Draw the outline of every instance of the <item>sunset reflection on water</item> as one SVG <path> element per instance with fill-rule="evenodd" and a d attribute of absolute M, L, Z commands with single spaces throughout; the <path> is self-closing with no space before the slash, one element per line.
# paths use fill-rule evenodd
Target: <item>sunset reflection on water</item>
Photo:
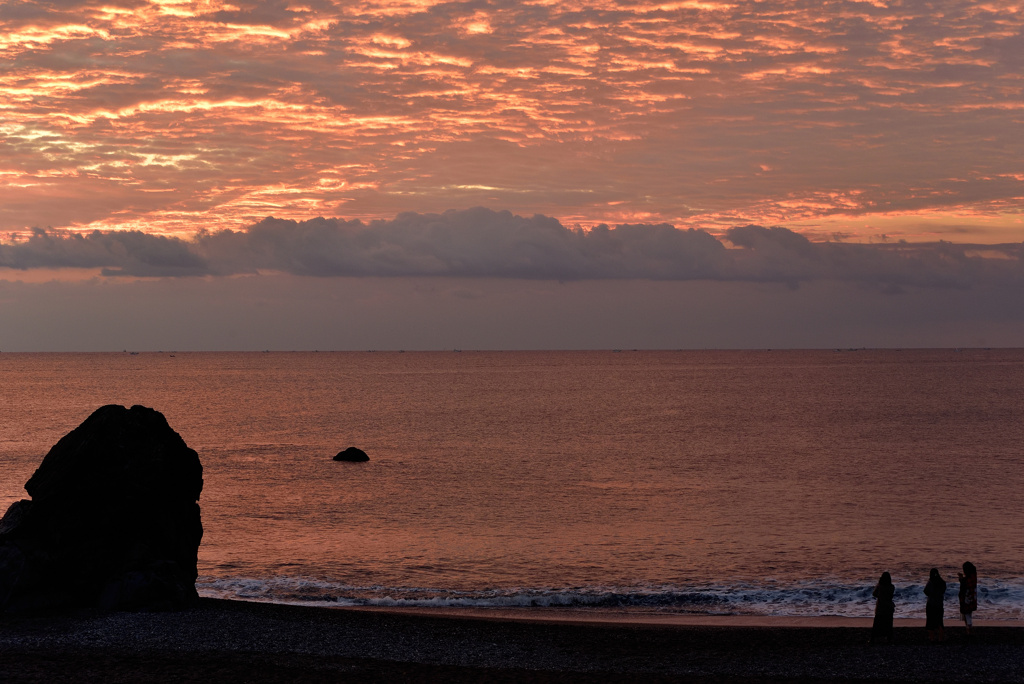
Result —
<path fill-rule="evenodd" d="M 335 587 L 380 587 L 468 591 L 571 587 L 688 587 L 734 583 L 834 581 L 870 583 L 882 568 L 907 583 L 934 566 L 953 568 L 969 557 L 991 578 L 1015 578 L 1024 554 L 1018 534 L 1022 495 L 1019 445 L 1024 438 L 1017 392 L 1024 378 L 1024 354 L 1014 350 L 935 352 L 535 352 L 389 353 L 4 355 L 1 368 L 9 398 L 0 417 L 2 443 L 9 460 L 0 505 L 24 496 L 21 486 L 47 448 L 101 403 L 141 403 L 159 409 L 204 462 L 202 578 L 293 578 L 328 581 Z M 336 463 L 330 457 L 351 444 L 370 454 L 369 464 Z"/>

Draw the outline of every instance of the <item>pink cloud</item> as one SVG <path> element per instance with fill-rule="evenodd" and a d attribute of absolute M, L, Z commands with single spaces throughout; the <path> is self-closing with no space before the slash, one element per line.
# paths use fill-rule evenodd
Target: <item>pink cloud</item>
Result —
<path fill-rule="evenodd" d="M 861 231 L 864 217 L 882 213 L 947 211 L 1002 222 L 1006 234 L 1024 196 L 1019 91 L 1013 84 L 1019 71 L 1023 22 L 1011 3 L 946 0 L 921 9 L 877 3 L 745 2 L 452 3 L 206 2 L 128 2 L 10 2 L 0 10 L 0 56 L 7 66 L 0 78 L 0 230 L 21 230 L 34 225 L 101 229 L 126 228 L 187 236 L 203 226 L 242 228 L 269 214 L 300 220 L 321 214 L 376 218 L 484 204 L 593 224 L 645 220 L 722 231 L 736 223 L 782 224 L 850 216 L 846 231 Z"/>

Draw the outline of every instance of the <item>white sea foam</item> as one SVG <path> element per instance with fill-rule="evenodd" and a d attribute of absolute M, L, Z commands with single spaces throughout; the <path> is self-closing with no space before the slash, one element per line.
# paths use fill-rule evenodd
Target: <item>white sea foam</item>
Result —
<path fill-rule="evenodd" d="M 713 615 L 806 616 L 871 617 L 874 609 L 871 586 L 845 584 L 820 580 L 776 585 L 742 583 L 685 588 L 664 586 L 628 587 L 510 588 L 465 591 L 412 587 L 353 586 L 313 578 L 277 577 L 270 579 L 201 577 L 197 585 L 200 595 L 208 597 L 309 605 L 342 606 L 508 608 L 605 608 Z M 991 619 L 1024 619 L 1024 577 L 987 581 L 979 590 L 979 616 Z M 924 618 L 924 598 L 922 585 L 905 585 L 897 588 L 897 617 Z M 949 620 L 957 616 L 957 598 L 954 583 L 946 600 L 946 615 Z"/>

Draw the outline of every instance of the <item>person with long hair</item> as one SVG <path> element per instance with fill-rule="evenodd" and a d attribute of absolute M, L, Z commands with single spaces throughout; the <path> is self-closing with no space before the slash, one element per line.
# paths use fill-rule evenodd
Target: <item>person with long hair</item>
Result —
<path fill-rule="evenodd" d="M 924 588 L 924 592 L 927 597 L 926 606 L 926 627 L 929 643 L 944 642 L 944 629 L 943 625 L 944 601 L 947 584 L 941 576 L 937 568 L 931 568 L 929 580 Z"/>
<path fill-rule="evenodd" d="M 962 568 L 962 573 L 958 573 L 958 578 L 960 583 L 959 594 L 960 613 L 966 628 L 968 641 L 971 637 L 973 622 L 973 613 L 977 608 L 977 568 L 970 562 L 964 562 Z"/>
<path fill-rule="evenodd" d="M 893 643 L 893 619 L 895 608 L 894 598 L 895 588 L 892 582 L 890 573 L 886 571 L 882 573 L 872 594 L 876 599 L 875 611 L 870 642 L 872 644 L 884 642 Z"/>

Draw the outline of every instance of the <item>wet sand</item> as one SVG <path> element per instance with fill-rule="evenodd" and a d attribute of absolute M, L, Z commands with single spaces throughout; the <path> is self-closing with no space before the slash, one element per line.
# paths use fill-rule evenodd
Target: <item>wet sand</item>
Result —
<path fill-rule="evenodd" d="M 313 608 L 204 599 L 196 609 L 181 613 L 113 614 L 0 618 L 0 682 L 289 682 L 293 681 L 596 682 L 1024 682 L 1024 627 L 1003 623 L 978 623 L 974 640 L 968 644 L 960 623 L 947 619 L 947 644 L 928 645 L 921 621 L 897 621 L 894 645 L 868 646 L 869 621 L 837 618 L 720 618 L 701 616 L 625 615 L 611 611 L 446 611 Z"/>

